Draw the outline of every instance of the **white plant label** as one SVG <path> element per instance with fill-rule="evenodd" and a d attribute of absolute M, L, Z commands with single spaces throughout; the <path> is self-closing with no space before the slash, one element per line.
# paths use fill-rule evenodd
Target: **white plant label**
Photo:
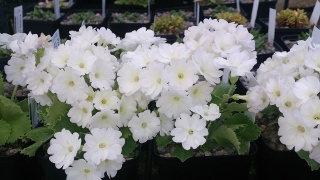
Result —
<path fill-rule="evenodd" d="M 320 45 L 320 29 L 315 26 L 314 27 L 312 33 L 312 44 L 316 44 Z"/>
<path fill-rule="evenodd" d="M 85 26 L 85 21 L 83 20 L 81 24 L 81 26 Z"/>
<path fill-rule="evenodd" d="M 57 29 L 53 35 L 52 37 L 51 44 L 53 48 L 57 49 L 60 44 L 60 38 L 59 29 Z"/>
<path fill-rule="evenodd" d="M 196 21 L 197 18 L 197 2 L 194 2 L 194 15 Z"/>
<path fill-rule="evenodd" d="M 268 32 L 268 42 L 271 44 L 273 44 L 274 40 L 275 33 L 275 29 L 276 15 L 276 10 L 271 8 L 269 10 L 269 17 Z"/>
<path fill-rule="evenodd" d="M 247 85 L 248 89 L 251 87 L 255 87 L 253 86 L 259 85 L 259 84 L 251 72 L 247 72 L 245 75 L 249 82 L 248 87 Z"/>
<path fill-rule="evenodd" d="M 230 70 L 228 68 L 224 68 L 223 72 L 222 81 L 223 82 L 228 83 L 229 81 L 229 76 Z"/>
<path fill-rule="evenodd" d="M 250 24 L 253 26 L 251 27 L 255 27 L 255 25 L 257 14 L 258 9 L 259 5 L 259 0 L 254 0 L 253 5 L 251 17 Z"/>
<path fill-rule="evenodd" d="M 317 1 L 313 10 L 312 14 L 310 18 L 310 21 L 311 23 L 316 25 L 319 19 L 320 15 L 320 2 L 318 1 Z"/>
<path fill-rule="evenodd" d="M 241 13 L 240 8 L 240 0 L 236 0 L 236 4 L 237 12 L 240 13 Z"/>
<path fill-rule="evenodd" d="M 106 0 L 102 0 L 102 19 L 104 19 L 106 15 L 105 8 L 106 4 Z"/>
<path fill-rule="evenodd" d="M 198 25 L 200 20 L 200 5 L 198 1 L 196 4 L 196 25 Z"/>
<path fill-rule="evenodd" d="M 38 111 L 40 110 L 40 104 L 35 101 L 35 100 L 29 97 L 28 98 L 28 104 L 29 112 L 29 116 L 31 120 L 32 128 L 36 128 L 39 124 L 40 122 L 39 115 Z"/>
<path fill-rule="evenodd" d="M 70 8 L 73 4 L 73 0 L 69 0 L 69 6 Z"/>
<path fill-rule="evenodd" d="M 22 4 L 21 6 L 15 7 L 14 10 L 14 32 L 17 33 L 23 33 L 23 11 Z"/>
<path fill-rule="evenodd" d="M 148 18 L 150 22 L 151 20 L 151 13 L 150 0 L 148 0 Z"/>
<path fill-rule="evenodd" d="M 59 0 L 54 0 L 54 11 L 56 19 L 59 19 L 60 17 L 60 11 Z"/>

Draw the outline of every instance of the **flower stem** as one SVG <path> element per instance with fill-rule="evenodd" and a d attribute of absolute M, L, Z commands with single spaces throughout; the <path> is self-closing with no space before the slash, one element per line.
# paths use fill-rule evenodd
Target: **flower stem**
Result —
<path fill-rule="evenodd" d="M 11 96 L 11 100 L 14 100 L 18 87 L 18 85 L 15 85 L 14 89 Z"/>

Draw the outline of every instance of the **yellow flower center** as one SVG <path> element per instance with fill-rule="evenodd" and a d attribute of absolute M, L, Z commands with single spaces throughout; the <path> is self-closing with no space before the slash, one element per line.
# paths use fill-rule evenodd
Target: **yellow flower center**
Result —
<path fill-rule="evenodd" d="M 106 104 L 107 103 L 106 99 L 105 99 L 101 100 L 101 102 L 102 104 Z"/>
<path fill-rule="evenodd" d="M 22 70 L 26 67 L 22 66 L 21 65 L 20 70 Z"/>
<path fill-rule="evenodd" d="M 68 149 L 69 152 L 72 152 L 73 150 L 73 146 L 70 146 Z"/>
<path fill-rule="evenodd" d="M 137 76 L 135 76 L 134 81 L 134 82 L 138 82 L 139 81 L 139 77 Z"/>
<path fill-rule="evenodd" d="M 303 133 L 305 132 L 305 128 L 301 126 L 298 126 L 298 130 Z"/>
<path fill-rule="evenodd" d="M 101 118 L 105 120 L 106 118 L 107 120 L 107 116 L 105 115 L 104 114 Z"/>
<path fill-rule="evenodd" d="M 82 63 L 80 63 L 79 66 L 80 68 L 84 68 L 84 64 Z"/>
<path fill-rule="evenodd" d="M 191 128 L 188 132 L 191 136 L 194 132 Z"/>
<path fill-rule="evenodd" d="M 93 97 L 92 96 L 88 96 L 87 99 L 87 101 L 92 102 L 93 101 Z"/>
<path fill-rule="evenodd" d="M 281 95 L 280 91 L 276 91 L 276 94 L 279 98 Z"/>
<path fill-rule="evenodd" d="M 95 78 L 99 78 L 99 73 L 95 73 Z"/>
<path fill-rule="evenodd" d="M 158 78 L 157 81 L 158 84 L 161 84 L 162 81 L 161 78 Z"/>
<path fill-rule="evenodd" d="M 72 86 L 74 86 L 75 85 L 73 81 L 69 81 L 69 85 Z"/>
<path fill-rule="evenodd" d="M 193 92 L 194 96 L 196 93 L 197 95 L 198 89 L 195 89 Z"/>
<path fill-rule="evenodd" d="M 147 127 L 147 123 L 143 122 L 141 126 L 143 127 L 141 128 L 146 128 Z"/>
<path fill-rule="evenodd" d="M 183 79 L 184 77 L 185 76 L 181 73 L 179 73 L 178 76 L 179 79 Z"/>
<path fill-rule="evenodd" d="M 178 97 L 174 97 L 174 101 L 179 101 L 181 99 Z"/>
<path fill-rule="evenodd" d="M 87 113 L 87 109 L 85 108 L 82 109 L 83 113 Z"/>
<path fill-rule="evenodd" d="M 86 173 L 90 173 L 90 169 L 85 169 L 84 172 Z"/>
<path fill-rule="evenodd" d="M 286 102 L 285 105 L 287 107 L 291 107 L 292 105 L 292 103 L 290 102 Z"/>
<path fill-rule="evenodd" d="M 44 83 L 44 79 L 40 79 L 40 82 L 43 83 Z"/>
<path fill-rule="evenodd" d="M 107 145 L 104 143 L 100 143 L 99 146 L 99 148 L 103 148 Z"/>

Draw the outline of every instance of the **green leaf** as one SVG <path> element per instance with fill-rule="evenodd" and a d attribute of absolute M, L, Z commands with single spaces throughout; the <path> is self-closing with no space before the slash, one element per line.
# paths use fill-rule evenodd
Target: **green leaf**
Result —
<path fill-rule="evenodd" d="M 207 137 L 207 139 L 209 139 L 213 140 L 214 138 L 214 134 L 216 130 L 220 127 L 222 123 L 219 121 L 213 121 L 209 123 L 207 129 L 208 127 L 208 133 L 209 133 Z"/>
<path fill-rule="evenodd" d="M 202 150 L 209 151 L 213 149 L 213 140 L 211 139 L 207 139 L 205 143 L 205 145 L 204 143 L 201 147 Z"/>
<path fill-rule="evenodd" d="M 271 115 L 276 114 L 274 115 L 279 115 L 282 113 L 278 110 L 280 109 L 274 105 L 270 105 L 263 110 L 262 111 L 263 114 L 267 115 Z"/>
<path fill-rule="evenodd" d="M 4 88 L 5 84 L 2 73 L 0 73 L 0 95 L 4 95 Z"/>
<path fill-rule="evenodd" d="M 54 132 L 53 130 L 48 128 L 49 127 L 39 127 L 34 129 L 33 129 L 27 132 L 26 135 L 27 137 L 33 141 L 35 141 L 35 142 L 39 140 L 37 139 L 41 139 L 42 135 L 45 134 L 52 134 L 53 136 Z"/>
<path fill-rule="evenodd" d="M 127 127 L 120 127 L 119 130 L 122 134 L 122 136 L 121 137 L 126 139 L 127 138 L 131 136 L 132 136 L 132 134 L 129 128 Z"/>
<path fill-rule="evenodd" d="M 156 142 L 158 147 L 163 147 L 167 146 L 167 143 L 168 145 L 171 141 L 172 143 L 172 136 L 157 136 L 156 138 Z"/>
<path fill-rule="evenodd" d="M 38 137 L 36 142 L 33 144 L 25 148 L 21 151 L 21 154 L 28 155 L 30 157 L 35 155 L 36 150 L 40 147 L 46 142 L 53 137 L 53 133 L 42 133 L 42 135 Z"/>
<path fill-rule="evenodd" d="M 222 146 L 226 147 L 230 147 L 232 145 L 236 148 L 239 154 L 240 154 L 240 146 L 241 142 L 238 139 L 236 134 L 232 129 L 227 127 L 228 126 L 222 125 L 214 132 L 214 136 L 213 138 Z"/>
<path fill-rule="evenodd" d="M 314 160 L 309 158 L 310 153 L 306 151 L 301 150 L 296 153 L 299 155 L 300 159 L 301 158 L 305 160 L 306 160 L 306 161 L 311 168 L 312 171 L 317 170 L 320 168 L 320 163 L 319 163 Z"/>
<path fill-rule="evenodd" d="M 255 124 L 252 122 L 248 116 L 238 113 L 240 114 L 235 114 L 235 115 L 227 120 L 224 124 L 224 125 L 228 127 L 239 126 L 237 129 L 234 129 L 237 135 L 238 136 L 245 141 L 251 141 L 255 140 L 259 137 L 261 133 L 261 129 Z M 243 126 L 240 127 L 240 125 L 241 125 Z"/>
<path fill-rule="evenodd" d="M 0 146 L 3 146 L 5 144 L 11 133 L 11 126 L 4 121 L 2 120 L 0 120 Z"/>
<path fill-rule="evenodd" d="M 27 99 L 23 99 L 23 100 L 16 103 L 19 107 L 20 105 L 21 110 L 26 113 L 29 113 L 28 103 L 28 99 L 26 98 Z"/>
<path fill-rule="evenodd" d="M 6 121 L 12 117 L 18 114 L 23 114 L 23 112 L 20 107 L 13 101 L 5 97 L 0 95 L 0 119 Z"/>
<path fill-rule="evenodd" d="M 26 114 L 17 114 L 6 120 L 6 121 L 11 127 L 11 133 L 7 141 L 9 143 L 13 143 L 19 138 L 23 136 L 27 131 L 31 130 L 31 122 L 28 118 Z"/>
<path fill-rule="evenodd" d="M 226 104 L 226 107 L 228 111 L 233 112 L 243 112 L 248 111 L 247 104 L 245 103 L 241 103 L 231 102 L 233 103 Z"/>
<path fill-rule="evenodd" d="M 183 145 L 179 144 L 175 147 L 173 154 L 172 154 L 173 156 L 178 158 L 183 162 L 189 158 L 193 156 L 193 154 L 194 154 L 192 149 L 188 150 L 186 150 L 181 146 Z"/>
<path fill-rule="evenodd" d="M 83 133 L 88 133 L 89 131 L 89 129 L 85 128 L 83 128 L 74 123 L 71 122 L 69 117 L 67 116 L 67 112 L 64 112 L 59 119 L 61 120 L 57 121 L 54 127 L 49 127 L 52 129 L 56 132 L 59 132 L 64 128 L 68 130 L 72 133 L 76 132 L 78 133 L 82 132 Z"/>
<path fill-rule="evenodd" d="M 137 144 L 132 137 L 133 136 L 130 136 L 125 138 L 125 143 L 122 149 L 122 153 L 124 156 L 128 156 L 133 153 L 137 146 L 138 146 Z"/>
<path fill-rule="evenodd" d="M 231 85 L 223 82 L 220 83 L 220 84 L 214 87 L 214 91 L 212 92 L 214 96 L 221 98 L 223 98 L 224 93 L 225 94 L 228 94 L 229 90 L 231 87 Z M 235 90 L 235 85 L 234 88 Z"/>
<path fill-rule="evenodd" d="M 232 77 L 230 72 L 229 77 L 229 79 L 232 85 L 233 83 L 233 85 L 238 81 L 239 77 L 238 76 Z"/>

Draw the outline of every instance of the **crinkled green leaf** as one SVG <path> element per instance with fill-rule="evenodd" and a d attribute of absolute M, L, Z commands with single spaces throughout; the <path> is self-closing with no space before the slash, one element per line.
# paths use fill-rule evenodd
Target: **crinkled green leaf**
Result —
<path fill-rule="evenodd" d="M 6 121 L 11 127 L 11 133 L 7 141 L 9 143 L 13 143 L 18 139 L 24 135 L 27 131 L 31 130 L 31 121 L 30 121 L 25 113 L 21 114 L 17 114 L 6 120 Z"/>
<path fill-rule="evenodd" d="M 53 133 L 46 132 L 48 133 L 42 133 L 42 135 L 40 136 L 38 136 L 37 141 L 33 144 L 25 148 L 21 151 L 21 154 L 24 154 L 30 156 L 30 157 L 35 155 L 36 150 L 40 147 L 46 142 L 53 137 L 54 133 L 52 132 Z"/>
<path fill-rule="evenodd" d="M 189 158 L 193 156 L 193 154 L 194 154 L 192 149 L 188 150 L 186 150 L 181 146 L 183 145 L 179 144 L 175 147 L 173 154 L 172 154 L 173 156 L 178 158 L 183 162 Z"/>
<path fill-rule="evenodd" d="M 263 110 L 262 111 L 263 114 L 266 115 L 273 115 L 273 114 L 277 115 L 281 114 L 280 113 L 278 106 L 277 108 L 276 105 L 270 105 Z"/>
<path fill-rule="evenodd" d="M 0 95 L 0 119 L 4 120 L 5 121 L 13 116 L 17 114 L 23 114 L 23 112 L 19 106 L 13 101 L 5 97 Z"/>
<path fill-rule="evenodd" d="M 240 147 L 238 151 L 238 154 L 244 154 L 249 151 L 249 145 L 250 143 L 241 139 L 239 136 L 238 139 L 240 143 Z"/>
<path fill-rule="evenodd" d="M 27 99 L 23 99 L 23 100 L 16 103 L 19 107 L 20 105 L 21 110 L 25 113 L 29 113 L 28 103 L 28 99 L 26 98 Z"/>
<path fill-rule="evenodd" d="M 133 153 L 137 146 L 138 146 L 137 144 L 132 137 L 133 136 L 129 136 L 125 138 L 123 139 L 125 139 L 125 143 L 122 149 L 122 153 L 124 156 L 128 156 Z"/>
<path fill-rule="evenodd" d="M 54 132 L 53 130 L 48 128 L 49 127 L 39 127 L 34 129 L 33 129 L 27 132 L 26 135 L 28 138 L 35 142 L 39 140 L 37 139 L 41 139 L 43 134 L 52 134 L 53 136 Z"/>
<path fill-rule="evenodd" d="M 213 121 L 209 123 L 207 127 L 208 129 L 208 133 L 209 133 L 207 137 L 207 139 L 209 139 L 213 140 L 214 139 L 214 135 L 215 131 L 223 124 L 219 121 Z"/>
<path fill-rule="evenodd" d="M 301 150 L 296 153 L 299 155 L 300 159 L 301 158 L 305 160 L 306 160 L 306 161 L 310 167 L 312 171 L 317 170 L 320 168 L 320 163 L 317 162 L 309 157 L 310 153 L 306 151 Z"/>
<path fill-rule="evenodd" d="M 230 72 L 229 77 L 229 79 L 231 84 L 234 84 L 238 81 L 239 77 L 238 76 L 232 77 Z"/>
<path fill-rule="evenodd" d="M 226 107 L 228 111 L 233 112 L 243 112 L 248 111 L 247 104 L 245 103 L 239 103 L 234 102 L 226 104 Z"/>
<path fill-rule="evenodd" d="M 123 138 L 127 138 L 131 136 L 132 136 L 132 134 L 129 128 L 127 127 L 120 127 L 119 130 L 122 134 L 121 138 L 122 137 Z"/>
<path fill-rule="evenodd" d="M 2 73 L 0 73 L 0 95 L 4 95 L 4 88 L 5 84 Z"/>
<path fill-rule="evenodd" d="M 245 141 L 249 141 L 250 142 L 255 140 L 259 137 L 261 133 L 261 129 L 255 124 L 251 121 L 249 117 L 243 114 L 235 114 L 224 123 L 224 125 L 228 127 L 239 126 L 239 128 L 235 129 L 235 133 Z M 241 128 L 240 126 L 241 124 Z"/>
<path fill-rule="evenodd" d="M 202 150 L 209 151 L 213 149 L 213 140 L 211 139 L 207 139 L 205 143 L 205 145 L 204 143 L 201 147 Z"/>
<path fill-rule="evenodd" d="M 11 133 L 11 126 L 4 121 L 2 120 L 0 120 L 0 146 L 4 146 L 2 145 L 6 144 L 7 141 Z"/>
<path fill-rule="evenodd" d="M 224 125 L 221 125 L 214 133 L 214 139 L 222 146 L 226 147 L 230 147 L 232 145 L 236 148 L 239 154 L 240 154 L 239 149 L 240 151 L 240 142 L 237 137 L 236 133 L 230 128 Z"/>
<path fill-rule="evenodd" d="M 214 87 L 213 95 L 220 98 L 224 98 L 223 97 L 224 94 L 228 94 L 229 92 L 229 90 L 231 87 L 230 94 L 233 94 L 236 88 L 236 86 L 234 85 L 232 85 L 222 82 L 220 84 Z"/>
<path fill-rule="evenodd" d="M 172 136 L 157 136 L 156 138 L 157 146 L 159 147 L 163 147 L 167 146 L 167 143 L 168 145 L 171 141 L 172 143 Z"/>
<path fill-rule="evenodd" d="M 66 112 L 59 114 L 62 115 L 58 117 L 59 119 L 59 121 L 57 121 L 54 127 L 49 127 L 52 129 L 56 132 L 59 132 L 64 128 L 72 133 L 76 132 L 81 133 L 79 132 L 85 133 L 89 132 L 89 129 L 85 128 L 83 128 L 74 123 L 71 122 L 69 117 L 67 115 L 68 112 L 66 110 Z"/>

